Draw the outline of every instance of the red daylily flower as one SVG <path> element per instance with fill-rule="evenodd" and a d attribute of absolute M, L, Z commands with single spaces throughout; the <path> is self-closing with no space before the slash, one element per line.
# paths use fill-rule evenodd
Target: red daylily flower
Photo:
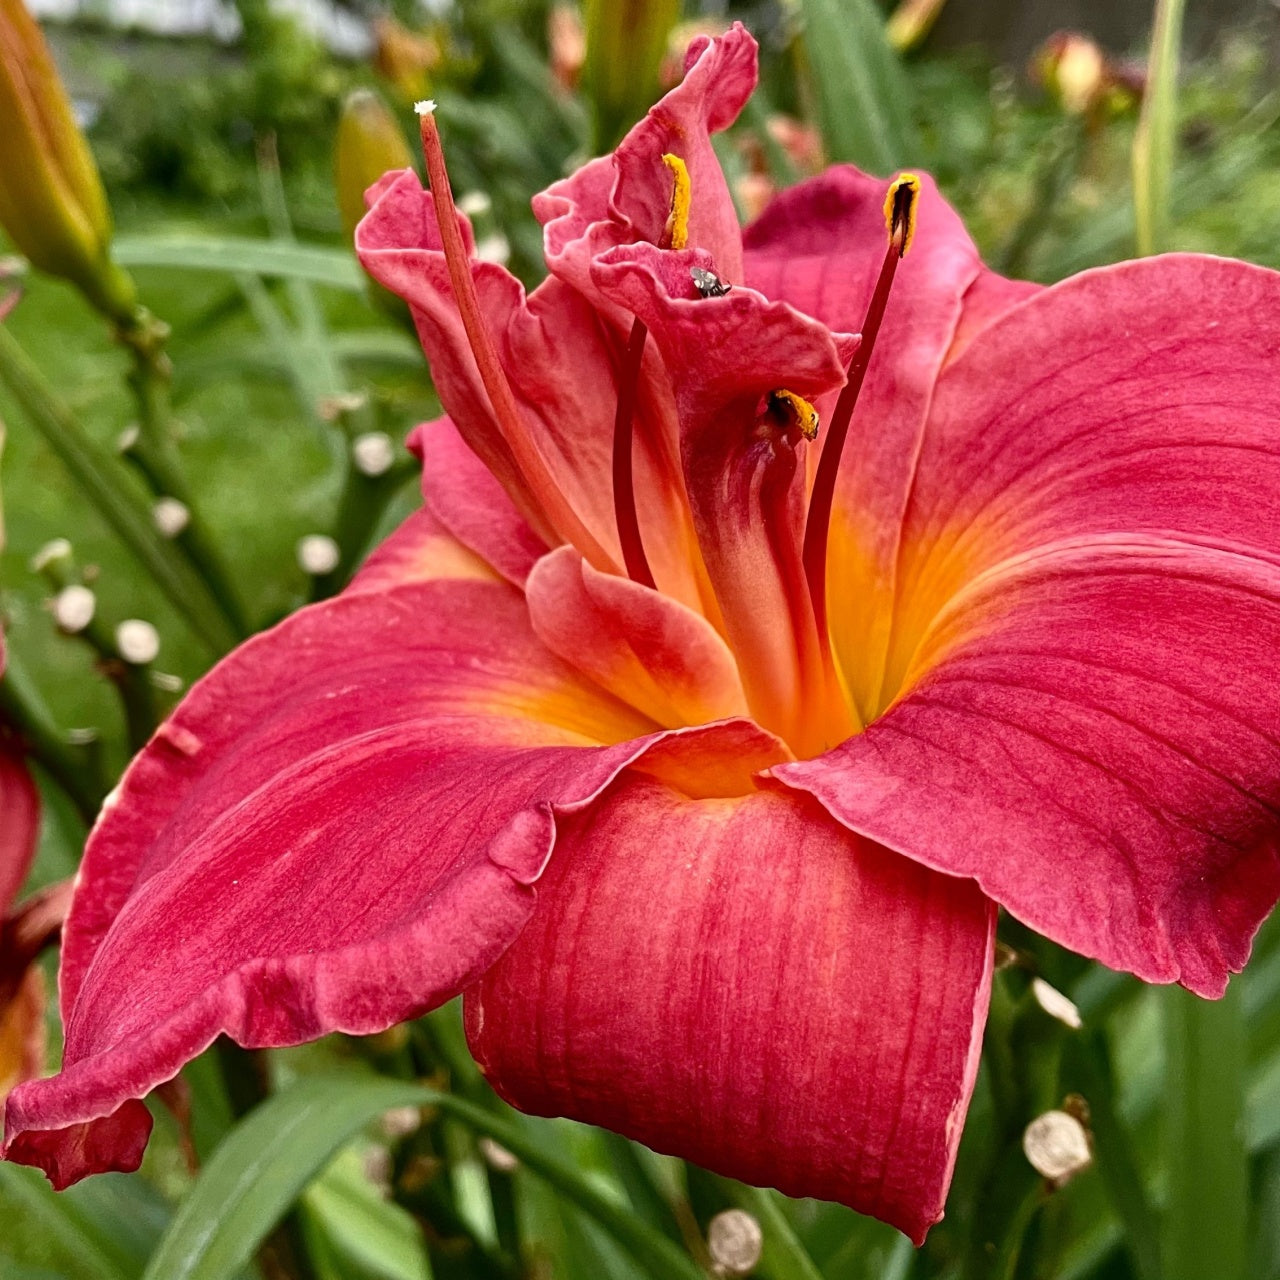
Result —
<path fill-rule="evenodd" d="M 928 178 L 885 183 L 843 166 L 788 191 L 742 233 L 708 137 L 738 113 L 755 82 L 755 43 L 738 28 L 691 46 L 686 77 L 617 148 L 537 198 L 551 276 L 528 296 L 503 268 L 472 259 L 469 227 L 450 210 L 432 119 L 424 123 L 436 202 L 408 171 L 383 178 L 356 239 L 364 266 L 411 304 L 449 418 L 418 430 L 426 505 L 377 552 L 347 592 L 248 642 L 200 683 L 132 766 L 90 838 L 63 944 L 64 1070 L 9 1097 L 4 1151 L 64 1185 L 98 1169 L 136 1167 L 151 1125 L 140 1099 L 223 1032 L 253 1047 L 384 1028 L 463 992 L 471 1048 L 496 1089 L 522 1109 L 597 1122 L 738 1177 L 849 1203 L 921 1239 L 941 1213 L 975 1072 L 990 987 L 996 903 L 1059 942 L 1142 977 L 1219 995 L 1279 893 L 1280 696 L 1262 660 L 1280 640 L 1279 276 L 1235 261 L 1181 255 L 1092 271 L 1045 290 L 994 276 Z"/>
<path fill-rule="evenodd" d="M 44 985 L 41 972 L 33 963 L 51 928 L 56 930 L 65 906 L 65 891 L 38 895 L 16 911 L 10 910 L 34 860 L 40 823 L 39 795 L 20 751 L 5 739 L 0 727 L 0 1101 L 17 1083 L 34 1078 L 43 1069 L 45 1048 Z M 0 635 L 0 675 L 4 672 L 6 658 L 4 640 Z"/>

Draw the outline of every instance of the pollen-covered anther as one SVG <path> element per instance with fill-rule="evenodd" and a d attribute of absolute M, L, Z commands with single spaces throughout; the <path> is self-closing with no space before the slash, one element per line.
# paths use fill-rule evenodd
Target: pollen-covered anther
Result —
<path fill-rule="evenodd" d="M 662 156 L 662 160 L 673 176 L 673 185 L 670 208 L 663 234 L 661 247 L 680 251 L 688 246 L 691 199 L 691 182 L 686 163 L 678 156 L 669 153 Z"/>
<path fill-rule="evenodd" d="M 890 184 L 884 203 L 884 214 L 891 245 L 900 257 L 905 256 L 911 245 L 915 231 L 920 191 L 920 179 L 913 173 L 902 173 Z"/>
<path fill-rule="evenodd" d="M 767 408 L 770 414 L 782 420 L 785 430 L 798 430 L 806 440 L 812 441 L 817 438 L 820 424 L 819 415 L 812 404 L 797 394 L 785 389 L 778 389 L 769 393 Z"/>

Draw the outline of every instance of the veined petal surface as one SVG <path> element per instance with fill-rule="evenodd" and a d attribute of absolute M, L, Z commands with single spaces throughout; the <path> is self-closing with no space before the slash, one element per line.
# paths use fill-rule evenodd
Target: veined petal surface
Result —
<path fill-rule="evenodd" d="M 738 1178 L 844 1202 L 889 1220 L 918 1242 L 940 1217 L 977 1065 L 990 985 L 994 909 L 972 883 L 937 874 L 846 832 L 808 799 L 776 791 L 698 802 L 650 780 L 617 785 L 597 806 L 565 822 L 559 853 L 543 879 L 533 919 L 507 954 L 465 996 L 466 1026 L 473 1051 L 495 1088 L 521 1109 L 599 1123 Z"/>
<path fill-rule="evenodd" d="M 1280 401 L 1274 363 L 1280 346 L 1280 275 L 1237 262 L 1188 256 L 1146 260 L 1084 274 L 1037 295 L 982 331 L 939 381 L 903 531 L 898 601 L 879 721 L 824 758 L 780 767 L 775 774 L 814 795 L 853 829 L 940 870 L 971 877 L 1022 920 L 1068 947 L 1152 981 L 1175 981 L 1212 996 L 1247 959 L 1251 936 L 1280 894 L 1280 693 L 1271 671 L 1280 636 Z"/>
<path fill-rule="evenodd" d="M 223 1032 L 250 1046 L 291 1044 L 332 1031 L 371 1032 L 413 1016 L 454 995 L 492 963 L 528 920 L 561 812 L 591 801 L 621 769 L 651 752 L 658 776 L 679 779 L 685 766 L 703 772 L 721 734 L 729 757 L 751 772 L 786 757 L 759 731 L 741 721 L 671 734 L 575 674 L 536 641 L 521 594 L 502 582 L 466 577 L 361 589 L 308 609 L 243 646 L 198 684 L 129 770 L 91 836 L 67 924 L 60 981 L 67 1044 L 60 1076 L 19 1086 L 8 1099 L 4 1154 L 42 1167 L 59 1187 L 102 1168 L 136 1168 L 151 1124 L 140 1099 Z"/>

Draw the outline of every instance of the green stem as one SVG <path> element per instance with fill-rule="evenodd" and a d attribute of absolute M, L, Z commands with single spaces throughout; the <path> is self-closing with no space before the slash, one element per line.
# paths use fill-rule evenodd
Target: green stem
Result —
<path fill-rule="evenodd" d="M 233 646 L 240 636 L 224 614 L 206 582 L 174 545 L 156 530 L 146 505 L 127 482 L 119 463 L 89 436 L 67 406 L 57 396 L 6 326 L 0 326 L 0 376 L 36 428 L 92 503 L 149 572 L 154 580 L 209 648 L 219 654 Z"/>
<path fill-rule="evenodd" d="M 156 496 L 177 498 L 188 510 L 190 521 L 175 541 L 204 579 L 223 613 L 242 639 L 249 632 L 244 611 L 221 556 L 187 484 L 174 442 L 170 388 L 173 369 L 163 346 L 169 332 L 168 326 L 143 312 L 136 327 L 121 331 L 121 340 L 132 352 L 133 364 L 128 379 L 138 405 L 138 439 L 122 453 L 135 464 Z"/>
<path fill-rule="evenodd" d="M 9 651 L 5 675 L 0 682 L 0 719 L 17 733 L 26 751 L 66 794 L 87 826 L 93 824 L 107 790 L 92 757 L 80 752 L 67 741 L 58 730 L 49 711 L 14 653 Z"/>
<path fill-rule="evenodd" d="M 1035 177 L 1031 204 L 1005 244 L 996 255 L 996 269 L 1007 275 L 1020 276 L 1026 274 L 1026 264 L 1034 247 L 1052 224 L 1052 217 L 1075 175 L 1086 130 L 1084 117 L 1074 116 L 1060 123 L 1045 152 Z"/>

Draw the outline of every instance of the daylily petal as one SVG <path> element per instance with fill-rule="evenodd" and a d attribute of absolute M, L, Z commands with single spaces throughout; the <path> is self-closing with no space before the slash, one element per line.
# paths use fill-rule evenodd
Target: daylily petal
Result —
<path fill-rule="evenodd" d="M 1280 895 L 1280 694 L 1262 657 L 1280 646 L 1280 395 L 1273 368 L 1280 337 L 1280 275 L 1224 260 L 1184 257 L 1150 260 L 1089 273 L 1043 292 L 982 332 L 940 380 L 904 531 L 900 602 L 882 703 L 898 700 L 868 731 L 823 759 L 779 768 L 777 776 L 814 794 L 850 827 L 943 871 L 971 876 L 1023 921 L 1067 946 L 1152 981 L 1175 981 L 1214 996 L 1247 958 L 1252 933 Z"/>
<path fill-rule="evenodd" d="M 603 292 L 638 316 L 648 327 L 670 374 L 679 414 L 685 481 L 701 550 L 755 719 L 803 752 L 807 737 L 836 742 L 831 727 L 801 713 L 839 700 L 821 698 L 822 664 L 800 557 L 805 511 L 804 447 L 799 432 L 771 427 L 765 407 L 772 392 L 787 390 L 812 401 L 840 385 L 854 338 L 834 336 L 816 321 L 743 287 L 718 298 L 698 298 L 689 271 L 710 261 L 700 251 L 662 252 L 646 244 L 616 249 L 594 264 L 594 277 Z"/>
<path fill-rule="evenodd" d="M 527 432 L 546 463 L 551 479 L 600 548 L 620 566 L 611 477 L 619 337 L 610 333 L 585 296 L 556 278 L 549 279 L 527 296 L 516 278 L 495 263 L 472 261 L 477 292 Z M 410 172 L 388 187 L 357 230 L 357 248 L 370 275 L 410 303 L 444 404 L 460 433 L 488 469 L 493 470 L 518 508 L 550 542 L 546 497 L 514 473 L 511 452 L 496 426 L 456 311 L 431 199 Z M 700 570 L 679 474 L 673 415 L 655 369 L 645 378 L 635 461 L 641 520 L 653 569 L 664 590 L 698 607 Z"/>
<path fill-rule="evenodd" d="M 443 418 L 417 426 L 410 438 L 410 447 L 423 463 L 422 490 L 427 509 L 453 537 L 515 586 L 522 586 L 535 561 L 549 549 L 518 512 L 507 493 L 464 441 L 451 419 Z"/>
<path fill-rule="evenodd" d="M 743 279 L 741 235 L 733 202 L 709 136 L 731 125 L 754 89 L 757 78 L 757 44 L 739 22 L 721 37 L 698 36 L 687 49 L 685 77 L 629 132 L 612 156 L 597 160 L 533 198 L 533 211 L 544 227 L 545 256 L 551 272 L 594 300 L 598 300 L 590 265 L 602 253 L 616 246 L 642 241 L 659 244 L 671 206 L 671 178 L 660 157 L 676 153 L 686 164 L 691 182 L 689 245 L 709 252 L 720 274 L 735 284 Z"/>
<path fill-rule="evenodd" d="M 427 508 L 414 513 L 375 549 L 346 588 L 346 593 L 382 592 L 406 583 L 439 579 L 473 579 L 492 582 L 500 577 L 486 562 L 459 542 Z"/>
<path fill-rule="evenodd" d="M 38 791 L 22 756 L 0 740 L 0 920 L 4 916 L 26 878 L 35 855 L 40 823 L 40 803 Z M 4 651 L 0 640 L 0 671 L 4 664 Z"/>
<path fill-rule="evenodd" d="M 678 602 L 627 579 L 599 573 L 571 548 L 561 547 L 541 560 L 527 583 L 527 597 L 533 629 L 554 653 L 663 726 L 695 725 L 748 714 L 745 695 L 733 656 L 722 638 L 702 616 Z"/>
<path fill-rule="evenodd" d="M 538 907 L 520 939 L 464 998 L 467 1032 L 473 1052 L 494 1087 L 522 1110 L 600 1123 L 661 1150 L 793 1195 L 836 1199 L 891 1221 L 918 1242 L 940 1217 L 975 1073 L 990 984 L 994 910 L 972 884 L 937 875 L 843 831 L 814 805 L 791 796 L 760 792 L 732 801 L 698 802 L 650 782 L 634 781 L 564 825 L 559 856 L 541 882 Z"/>
<path fill-rule="evenodd" d="M 589 802 L 623 768 L 652 751 L 659 776 L 682 777 L 684 743 L 698 769 L 720 733 L 730 758 L 760 769 L 785 757 L 758 729 L 738 723 L 668 735 L 561 664 L 532 635 L 522 597 L 503 583 L 435 580 L 382 591 L 358 590 L 304 611 L 242 647 L 199 684 L 130 768 L 90 839 L 65 935 L 61 983 L 67 1037 L 62 1074 L 20 1087 L 8 1099 L 5 1151 L 9 1158 L 42 1166 L 58 1186 L 103 1168 L 135 1168 L 150 1124 L 138 1100 L 224 1031 L 248 1046 L 294 1043 L 334 1030 L 373 1032 L 439 1004 L 478 976 L 524 925 L 554 840 L 557 815 Z"/>
<path fill-rule="evenodd" d="M 845 445 L 831 525 L 828 564 L 828 607 L 833 644 L 847 686 L 864 719 L 882 667 L 895 584 L 899 532 L 935 382 L 959 324 L 966 292 L 986 272 L 962 223 L 928 175 L 921 175 L 916 230 L 910 251 L 900 262 L 885 318 Z M 745 233 L 748 283 L 773 298 L 781 298 L 834 329 L 860 330 L 888 244 L 883 209 L 888 182 L 840 165 L 781 194 Z"/>

